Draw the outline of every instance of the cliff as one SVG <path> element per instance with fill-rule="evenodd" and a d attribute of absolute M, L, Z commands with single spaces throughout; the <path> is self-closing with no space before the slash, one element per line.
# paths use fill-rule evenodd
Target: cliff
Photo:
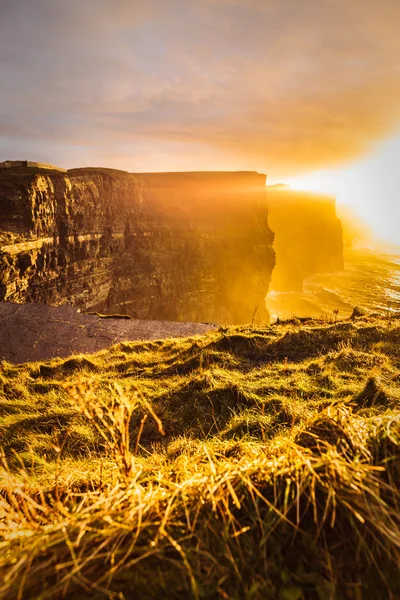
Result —
<path fill-rule="evenodd" d="M 313 274 L 333 271 L 343 269 L 343 244 L 341 223 L 336 214 L 336 203 L 334 197 L 315 193 L 293 190 L 287 186 L 279 185 L 275 186 L 267 186 L 267 200 L 269 211 L 269 224 L 275 235 L 274 247 L 276 254 L 276 263 L 270 288 L 279 291 L 301 291 L 304 279 Z"/>
<path fill-rule="evenodd" d="M 236 323 L 249 322 L 257 305 L 256 319 L 266 320 L 265 298 L 274 264 L 273 235 L 268 225 L 265 197 L 265 176 L 255 173 L 222 173 L 134 174 L 106 169 L 74 169 L 66 173 L 37 167 L 13 166 L 0 171 L 0 300 L 19 302 L 41 302 L 57 305 L 69 302 L 80 309 L 125 313 L 137 318 Z"/>

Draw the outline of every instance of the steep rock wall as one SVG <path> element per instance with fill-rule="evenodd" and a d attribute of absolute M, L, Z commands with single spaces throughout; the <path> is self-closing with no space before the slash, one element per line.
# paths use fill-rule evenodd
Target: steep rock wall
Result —
<path fill-rule="evenodd" d="M 265 176 L 255 173 L 200 173 L 135 175 L 107 169 L 77 169 L 64 173 L 36 168 L 15 167 L 2 170 L 0 176 L 0 300 L 19 302 L 43 302 L 56 305 L 67 302 L 82 309 L 125 313 L 137 318 L 238 323 L 250 321 L 257 305 L 256 320 L 266 320 L 265 298 L 274 264 L 273 235 L 268 225 L 265 198 Z"/>
<path fill-rule="evenodd" d="M 333 271 L 343 269 L 343 243 L 341 222 L 336 214 L 336 205 L 335 198 L 331 196 L 300 191 L 296 191 L 286 186 L 267 186 L 267 200 L 269 211 L 269 224 L 275 235 L 274 247 L 276 254 L 276 263 L 271 283 L 271 289 L 279 291 L 301 291 L 304 279 L 313 274 Z"/>

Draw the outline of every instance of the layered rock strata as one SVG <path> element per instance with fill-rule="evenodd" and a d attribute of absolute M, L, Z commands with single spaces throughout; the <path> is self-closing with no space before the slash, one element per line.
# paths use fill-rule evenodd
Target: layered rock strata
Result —
<path fill-rule="evenodd" d="M 0 171 L 0 300 L 22 303 L 39 302 L 57 305 L 67 303 L 84 310 L 129 314 L 135 318 L 230 323 L 245 323 L 254 320 L 268 320 L 265 299 L 274 264 L 273 235 L 268 225 L 265 192 L 265 176 L 255 173 L 196 173 L 136 175 L 107 169 L 75 169 L 66 173 L 36 167 L 14 166 Z"/>
<path fill-rule="evenodd" d="M 302 291 L 304 280 L 311 275 L 318 273 L 331 272 L 344 269 L 342 224 L 336 213 L 336 202 L 333 196 L 293 190 L 289 186 L 278 185 L 276 186 L 267 186 L 267 200 L 269 211 L 269 224 L 275 235 L 274 247 L 276 254 L 276 265 L 274 270 L 270 288 L 277 291 Z"/>

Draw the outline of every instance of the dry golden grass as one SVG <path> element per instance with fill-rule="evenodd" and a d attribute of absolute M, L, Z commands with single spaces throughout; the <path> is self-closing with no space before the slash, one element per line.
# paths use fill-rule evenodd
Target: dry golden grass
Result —
<path fill-rule="evenodd" d="M 228 328 L 202 337 L 146 343 L 123 343 L 96 355 L 17 366 L 3 363 L 0 373 L 0 399 L 2 458 L 0 508 L 0 598 L 44 598 L 204 598 L 306 600 L 400 598 L 400 465 L 400 322 L 399 318 L 363 317 L 333 324 L 310 320 L 288 322 L 265 328 Z"/>

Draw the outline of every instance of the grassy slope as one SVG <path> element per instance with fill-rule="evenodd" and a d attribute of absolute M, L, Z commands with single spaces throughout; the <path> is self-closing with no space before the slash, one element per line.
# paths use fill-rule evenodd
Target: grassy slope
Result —
<path fill-rule="evenodd" d="M 202 337 L 146 343 L 123 343 L 93 356 L 16 366 L 3 363 L 0 373 L 0 435 L 4 450 L 0 503 L 0 598 L 233 598 L 297 600 L 340 598 L 395 598 L 400 596 L 400 521 L 399 508 L 400 392 L 400 318 L 363 317 L 334 324 L 318 321 L 288 322 L 262 329 L 228 328 Z"/>

